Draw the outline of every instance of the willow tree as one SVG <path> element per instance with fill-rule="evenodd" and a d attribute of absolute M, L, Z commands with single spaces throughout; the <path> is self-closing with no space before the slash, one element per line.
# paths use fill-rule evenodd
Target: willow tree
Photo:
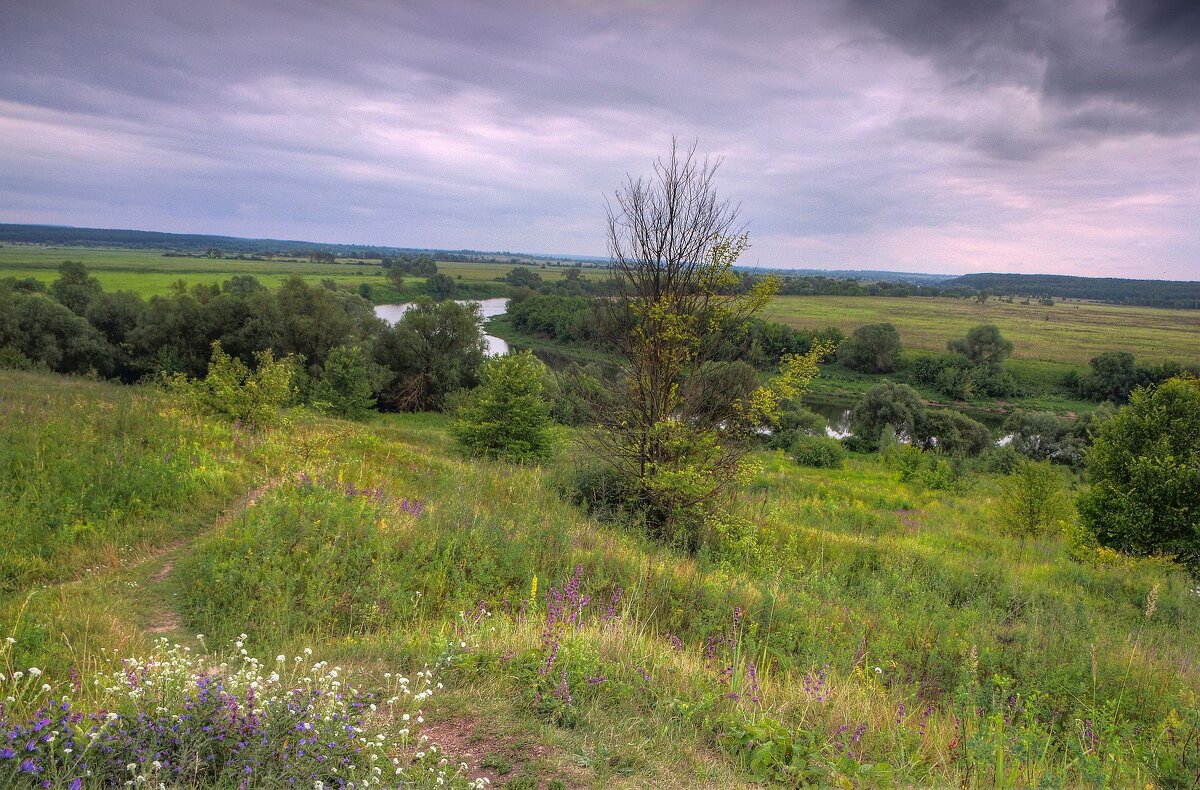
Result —
<path fill-rule="evenodd" d="M 611 259 L 613 297 L 597 301 L 598 327 L 617 357 L 618 372 L 592 401 L 593 430 L 588 440 L 594 453 L 617 472 L 631 510 L 641 516 L 652 535 L 693 549 L 698 544 L 706 516 L 733 491 L 755 431 L 777 419 L 780 402 L 798 396 L 816 374 L 818 358 L 830 349 L 819 346 L 806 355 L 784 358 L 780 373 L 767 386 L 731 387 L 723 373 L 738 356 L 745 321 L 764 307 L 779 285 L 775 278 L 765 278 L 740 294 L 733 265 L 748 247 L 748 238 L 738 221 L 738 208 L 718 196 L 713 179 L 720 162 L 697 156 L 695 146 L 681 151 L 674 141 L 668 158 L 656 160 L 651 177 L 627 178 L 608 207 L 608 247 Z"/>

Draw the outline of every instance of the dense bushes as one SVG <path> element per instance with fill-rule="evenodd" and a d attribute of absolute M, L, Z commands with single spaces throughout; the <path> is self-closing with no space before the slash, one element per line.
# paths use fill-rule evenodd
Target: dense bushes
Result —
<path fill-rule="evenodd" d="M 1139 389 L 1133 393 L 1130 405 L 1099 426 L 1095 442 L 1086 459 L 1091 489 L 1079 497 L 1078 506 L 1083 523 L 1092 530 L 1100 544 L 1136 555 L 1173 554 L 1194 565 L 1200 562 L 1200 381 L 1193 379 L 1171 379 L 1153 390 Z"/>
<path fill-rule="evenodd" d="M 1102 353 L 1090 360 L 1090 372 L 1082 376 L 1073 372 L 1068 375 L 1064 383 L 1080 397 L 1096 401 L 1127 402 L 1131 394 L 1137 387 L 1157 384 L 1172 378 L 1188 374 L 1200 376 L 1200 366 L 1184 366 L 1177 362 L 1166 361 L 1157 365 L 1144 366 L 1136 364 L 1134 355 L 1127 352 L 1111 351 Z"/>
<path fill-rule="evenodd" d="M 845 451 L 840 442 L 828 436 L 806 435 L 801 434 L 795 437 L 789 449 L 789 455 L 799 465 L 808 467 L 837 469 L 842 467 L 845 457 Z"/>

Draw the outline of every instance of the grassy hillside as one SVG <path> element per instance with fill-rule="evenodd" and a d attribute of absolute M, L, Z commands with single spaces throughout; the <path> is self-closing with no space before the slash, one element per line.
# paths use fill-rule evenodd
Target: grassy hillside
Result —
<path fill-rule="evenodd" d="M 4 675 L 36 665 L 52 685 L 76 683 L 81 701 L 103 698 L 89 678 L 121 669 L 120 656 L 148 654 L 159 636 L 237 661 L 238 652 L 301 661 L 306 648 L 379 691 L 436 664 L 443 687 L 423 704 L 423 722 L 378 716 L 370 726 L 407 736 L 419 728 L 469 775 L 518 787 L 676 787 L 814 783 L 844 787 L 1183 786 L 1200 766 L 1195 734 L 1200 723 L 1200 603 L 1193 581 L 1166 563 L 1092 552 L 1070 559 L 1060 536 L 1022 542 L 994 529 L 995 481 L 985 476 L 957 491 L 940 491 L 902 482 L 875 458 L 853 457 L 845 470 L 801 470 L 780 454 L 764 452 L 718 548 L 690 558 L 588 517 L 558 493 L 568 457 L 544 469 L 465 460 L 452 453 L 441 416 L 391 414 L 360 425 L 293 414 L 282 428 L 257 433 L 179 411 L 158 392 L 44 375 L 0 372 L 0 514 L 14 537 L 0 546 L 0 629 L 16 641 L 0 649 Z M 387 756 L 412 760 L 414 749 L 400 746 Z"/>

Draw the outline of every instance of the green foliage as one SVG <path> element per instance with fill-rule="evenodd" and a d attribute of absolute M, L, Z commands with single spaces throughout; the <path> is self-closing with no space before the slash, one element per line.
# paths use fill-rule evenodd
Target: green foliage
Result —
<path fill-rule="evenodd" d="M 975 365 L 984 365 L 995 370 L 1002 368 L 1005 359 L 1012 354 L 1013 344 L 1003 338 L 998 327 L 990 324 L 974 326 L 968 332 L 965 338 L 949 341 L 947 346 L 950 351 L 961 354 Z"/>
<path fill-rule="evenodd" d="M 535 271 L 527 267 L 522 267 L 518 266 L 511 269 L 503 278 L 505 282 L 515 287 L 521 287 L 535 289 L 539 287 L 543 282 L 541 276 Z"/>
<path fill-rule="evenodd" d="M 1024 460 L 1017 464 L 1014 470 L 1000 480 L 997 502 L 997 517 L 1000 525 L 1008 534 L 1023 538 L 1045 535 L 1061 521 L 1068 517 L 1069 505 L 1060 475 L 1048 463 Z"/>
<path fill-rule="evenodd" d="M 950 456 L 975 457 L 993 445 L 991 432 L 984 425 L 960 412 L 948 409 L 929 409 L 920 413 L 917 419 L 913 438 L 916 443 L 926 449 L 936 449 Z"/>
<path fill-rule="evenodd" d="M 380 405 L 386 409 L 404 411 L 440 409 L 446 396 L 453 391 L 475 386 L 486 347 L 480 327 L 479 306 L 473 303 L 461 304 L 451 301 L 434 302 L 426 297 L 416 301 L 396 324 L 379 332 L 372 347 L 373 360 L 388 372 L 378 392 Z"/>
<path fill-rule="evenodd" d="M 63 262 L 59 268 L 59 277 L 51 286 L 49 290 L 50 295 L 77 315 L 83 315 L 91 301 L 103 291 L 102 286 L 96 278 L 89 275 L 84 263 L 68 260 Z"/>
<path fill-rule="evenodd" d="M 1200 451 L 1200 382 L 1194 379 L 1173 379 L 1152 390 L 1139 389 L 1133 393 L 1130 404 L 1119 411 L 1115 417 L 1101 424 L 1086 461 L 1091 488 L 1079 497 L 1078 506 L 1082 522 L 1093 531 L 1101 545 L 1136 555 L 1167 553 L 1190 563 L 1200 562 Z"/>
<path fill-rule="evenodd" d="M 885 373 L 894 370 L 898 363 L 901 347 L 899 334 L 895 326 L 889 323 L 865 325 L 856 329 L 849 339 L 842 342 L 838 349 L 838 358 L 847 368 L 870 373 Z"/>
<path fill-rule="evenodd" d="M 426 293 L 435 301 L 440 301 L 452 299 L 455 294 L 456 288 L 455 282 L 450 276 L 443 273 L 437 273 L 428 277 L 425 284 Z"/>
<path fill-rule="evenodd" d="M 1141 383 L 1133 354 L 1121 351 L 1109 351 L 1094 357 L 1089 363 L 1091 370 L 1089 374 L 1079 379 L 1077 388 L 1080 395 L 1093 400 L 1120 403 L 1127 401 L 1133 390 Z"/>
<path fill-rule="evenodd" d="M 869 389 L 856 405 L 852 413 L 851 428 L 856 440 L 869 449 L 877 449 L 879 438 L 888 425 L 897 433 L 902 433 L 909 438 L 914 437 L 925 412 L 924 404 L 918 392 L 907 385 L 885 381 Z"/>
<path fill-rule="evenodd" d="M 796 436 L 789 449 L 789 455 L 798 465 L 815 468 L 827 468 L 834 469 L 842 467 L 845 457 L 845 451 L 840 442 L 828 436 L 800 434 Z"/>
<path fill-rule="evenodd" d="M 354 420 L 365 420 L 373 411 L 376 401 L 372 394 L 374 381 L 379 377 L 372 369 L 372 365 L 361 347 L 353 346 L 340 346 L 331 350 L 322 369 L 320 378 L 311 389 L 308 402 L 318 411 L 322 413 Z"/>
<path fill-rule="evenodd" d="M 451 427 L 451 432 L 463 450 L 469 453 L 505 459 L 521 463 L 546 461 L 553 446 L 549 403 L 544 398 L 542 381 L 546 371 L 544 366 L 529 350 L 488 359 L 482 369 L 480 386 L 471 393 L 466 403 L 459 408 L 456 422 Z"/>
<path fill-rule="evenodd" d="M 23 359 L 29 363 L 65 373 L 96 373 L 107 376 L 114 368 L 113 349 L 101 334 L 83 318 L 48 296 L 0 287 L 0 349 L 9 349 L 6 356 L 17 365 L 24 365 Z"/>
<path fill-rule="evenodd" d="M 204 379 L 192 380 L 181 374 L 166 379 L 168 388 L 185 398 L 197 409 L 249 425 L 263 427 L 275 425 L 279 419 L 279 409 L 292 400 L 294 392 L 293 379 L 296 372 L 295 360 L 290 357 L 277 360 L 269 350 L 256 355 L 257 366 L 253 371 L 242 361 L 225 353 L 219 341 L 214 341 L 208 373 Z"/>

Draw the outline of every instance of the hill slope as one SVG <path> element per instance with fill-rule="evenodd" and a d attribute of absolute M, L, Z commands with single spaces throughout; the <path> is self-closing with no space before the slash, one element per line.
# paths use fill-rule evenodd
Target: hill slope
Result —
<path fill-rule="evenodd" d="M 388 416 L 360 425 L 295 415 L 283 429 L 254 432 L 178 411 L 156 391 L 0 371 L 0 514 L 19 536 L 0 549 L 7 574 L 0 606 L 0 626 L 16 639 L 9 665 L 37 666 L 63 684 L 71 668 L 96 673 L 163 633 L 198 648 L 197 631 L 216 649 L 237 637 L 258 655 L 299 654 L 305 646 L 376 683 L 452 654 L 441 692 L 426 705 L 426 733 L 476 775 L 521 786 L 736 786 L 754 782 L 841 781 L 864 786 L 1081 784 L 1089 776 L 1108 775 L 1117 786 L 1144 786 L 1198 767 L 1173 736 L 1197 716 L 1200 609 L 1188 579 L 1165 563 L 1094 554 L 1073 562 L 1057 536 L 1022 544 L 992 528 L 992 479 L 956 493 L 904 483 L 875 459 L 856 458 L 843 470 L 803 470 L 769 452 L 719 539 L 702 557 L 688 557 L 587 517 L 558 493 L 566 458 L 547 470 L 465 460 L 450 452 L 442 418 L 425 415 Z"/>

